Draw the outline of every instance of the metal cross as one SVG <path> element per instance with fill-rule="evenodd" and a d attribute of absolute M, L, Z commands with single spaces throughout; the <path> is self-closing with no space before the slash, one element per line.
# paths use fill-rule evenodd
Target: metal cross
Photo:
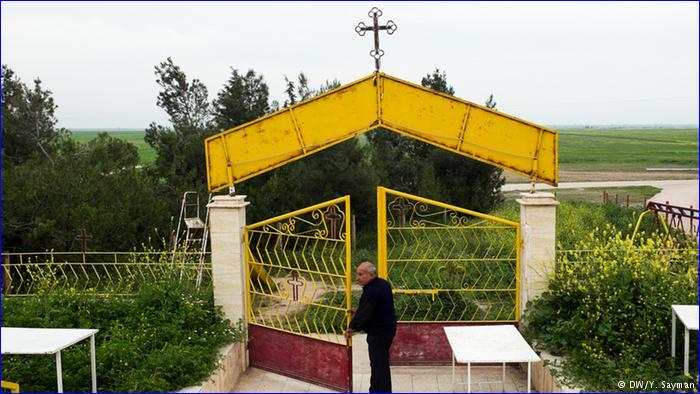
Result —
<path fill-rule="evenodd" d="M 329 234 L 331 238 L 336 238 L 338 230 L 337 223 L 342 217 L 338 211 L 338 208 L 334 205 L 328 208 L 325 213 L 325 217 L 330 224 L 330 234 Z"/>
<path fill-rule="evenodd" d="M 401 227 L 405 227 L 406 224 L 405 215 L 413 206 L 404 199 L 400 198 L 390 204 L 390 210 L 396 211 L 400 220 L 397 224 Z"/>
<path fill-rule="evenodd" d="M 384 13 L 376 7 L 374 7 L 369 11 L 368 15 L 373 18 L 373 26 L 366 26 L 363 22 L 359 22 L 355 29 L 358 35 L 364 36 L 367 31 L 374 31 L 374 42 L 375 48 L 370 51 L 370 55 L 375 59 L 375 66 L 377 72 L 380 68 L 380 59 L 385 52 L 379 48 L 379 30 L 386 30 L 389 35 L 393 34 L 397 30 L 397 25 L 390 19 L 385 26 L 379 26 L 378 18 Z"/>
<path fill-rule="evenodd" d="M 75 239 L 79 241 L 80 241 L 81 249 L 81 253 L 85 254 L 87 241 L 92 239 L 92 236 L 88 234 L 87 233 L 85 228 L 81 228 L 79 236 L 78 234 Z"/>
<path fill-rule="evenodd" d="M 299 276 L 297 271 L 293 271 L 292 273 L 292 277 L 291 279 L 287 279 L 287 283 L 291 286 L 292 290 L 293 301 L 298 301 L 299 297 L 299 287 L 303 286 L 304 282 L 303 281 L 299 279 Z"/>

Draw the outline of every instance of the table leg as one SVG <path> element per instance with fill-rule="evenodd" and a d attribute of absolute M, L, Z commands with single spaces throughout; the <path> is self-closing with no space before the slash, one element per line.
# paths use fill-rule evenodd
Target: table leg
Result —
<path fill-rule="evenodd" d="M 96 387 L 96 368 L 95 347 L 95 341 L 94 334 L 93 334 L 90 339 L 91 353 L 91 361 L 92 383 L 92 392 L 95 393 L 97 392 Z"/>
<path fill-rule="evenodd" d="M 56 359 L 57 381 L 57 390 L 59 393 L 63 393 L 62 371 L 61 356 L 61 351 L 59 350 L 56 354 Z"/>
<path fill-rule="evenodd" d="M 470 393 L 471 393 L 471 363 L 468 362 L 467 364 L 468 368 L 468 377 L 467 392 Z"/>
<path fill-rule="evenodd" d="M 672 327 L 671 350 L 671 354 L 673 360 L 675 358 L 676 338 L 676 316 L 674 311 L 672 309 Z"/>
<path fill-rule="evenodd" d="M 502 391 L 505 392 L 505 362 L 503 362 L 502 379 Z"/>
<path fill-rule="evenodd" d="M 527 392 L 530 393 L 531 391 L 531 362 L 528 362 L 528 376 L 527 383 L 528 387 L 527 388 Z"/>
<path fill-rule="evenodd" d="M 688 375 L 689 363 L 689 331 L 687 327 L 685 327 L 684 334 L 684 374 Z"/>
<path fill-rule="evenodd" d="M 455 392 L 455 387 L 454 389 L 455 383 L 455 357 L 453 352 L 452 355 L 452 381 L 451 379 L 452 387 L 452 392 Z"/>

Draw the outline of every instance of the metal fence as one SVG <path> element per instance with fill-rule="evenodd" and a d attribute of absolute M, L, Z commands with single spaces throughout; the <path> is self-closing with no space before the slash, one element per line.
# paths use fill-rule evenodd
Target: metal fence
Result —
<path fill-rule="evenodd" d="M 180 279 L 195 282 L 199 274 L 203 283 L 211 283 L 211 266 L 208 252 L 206 263 L 198 269 L 200 252 L 176 252 L 174 261 L 172 252 L 154 252 L 50 252 L 28 253 L 2 253 L 2 293 L 6 296 L 22 296 L 35 294 L 42 289 L 49 289 L 61 286 L 81 291 L 93 291 L 100 293 L 130 294 L 138 290 L 141 284 L 161 281 L 175 275 Z"/>

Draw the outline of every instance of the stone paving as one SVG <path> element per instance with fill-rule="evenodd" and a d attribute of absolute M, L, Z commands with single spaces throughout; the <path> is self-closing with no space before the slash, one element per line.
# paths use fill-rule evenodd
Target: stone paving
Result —
<path fill-rule="evenodd" d="M 451 392 L 452 366 L 432 366 L 430 367 L 391 367 L 393 392 Z M 318 386 L 273 373 L 250 367 L 241 377 L 234 391 L 239 392 L 335 392 L 324 387 Z M 516 364 L 508 364 L 506 368 L 506 377 L 505 388 L 501 382 L 503 369 L 499 366 L 486 366 L 472 367 L 472 392 L 526 392 L 527 370 L 523 371 Z M 367 392 L 369 387 L 370 368 L 367 353 L 366 335 L 361 334 L 353 336 L 353 388 L 355 392 Z M 456 368 L 456 377 L 455 392 L 466 392 L 467 367 L 460 365 Z M 496 381 L 500 383 L 487 383 Z"/>

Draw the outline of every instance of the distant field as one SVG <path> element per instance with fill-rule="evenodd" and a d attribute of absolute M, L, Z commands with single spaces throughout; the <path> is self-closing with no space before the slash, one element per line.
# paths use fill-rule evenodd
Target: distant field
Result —
<path fill-rule="evenodd" d="M 698 167 L 698 131 L 694 129 L 562 129 L 559 135 L 559 162 L 561 171 L 643 172 L 649 167 Z M 143 140 L 146 131 L 110 131 L 109 134 L 114 137 L 123 139 L 136 145 L 143 164 L 154 163 L 155 153 Z M 98 130 L 73 131 L 73 138 L 81 142 L 86 142 L 98 135 Z"/>
<path fill-rule="evenodd" d="M 661 189 L 650 186 L 633 186 L 631 187 L 586 188 L 572 189 L 567 189 L 545 190 L 548 192 L 554 192 L 559 201 L 577 202 L 581 201 L 586 202 L 599 203 L 603 203 L 603 193 L 607 191 L 609 203 L 614 203 L 617 195 L 617 205 L 626 206 L 629 197 L 629 201 L 630 207 L 643 207 L 646 201 L 661 191 Z M 505 199 L 508 200 L 520 198 L 521 191 L 504 192 Z"/>
<path fill-rule="evenodd" d="M 135 145 L 138 151 L 141 163 L 144 164 L 152 164 L 155 160 L 155 152 L 144 140 L 145 130 L 141 130 L 137 131 L 105 131 L 112 137 L 121 139 L 129 142 Z M 104 131 L 96 130 L 85 131 L 81 130 L 79 131 L 72 131 L 72 138 L 77 141 L 83 143 L 87 142 L 97 137 L 98 134 Z"/>
<path fill-rule="evenodd" d="M 560 131 L 559 138 L 559 146 L 560 154 L 559 161 L 561 170 L 593 171 L 644 171 L 649 167 L 698 167 L 698 131 L 694 129 L 569 129 Z"/>

